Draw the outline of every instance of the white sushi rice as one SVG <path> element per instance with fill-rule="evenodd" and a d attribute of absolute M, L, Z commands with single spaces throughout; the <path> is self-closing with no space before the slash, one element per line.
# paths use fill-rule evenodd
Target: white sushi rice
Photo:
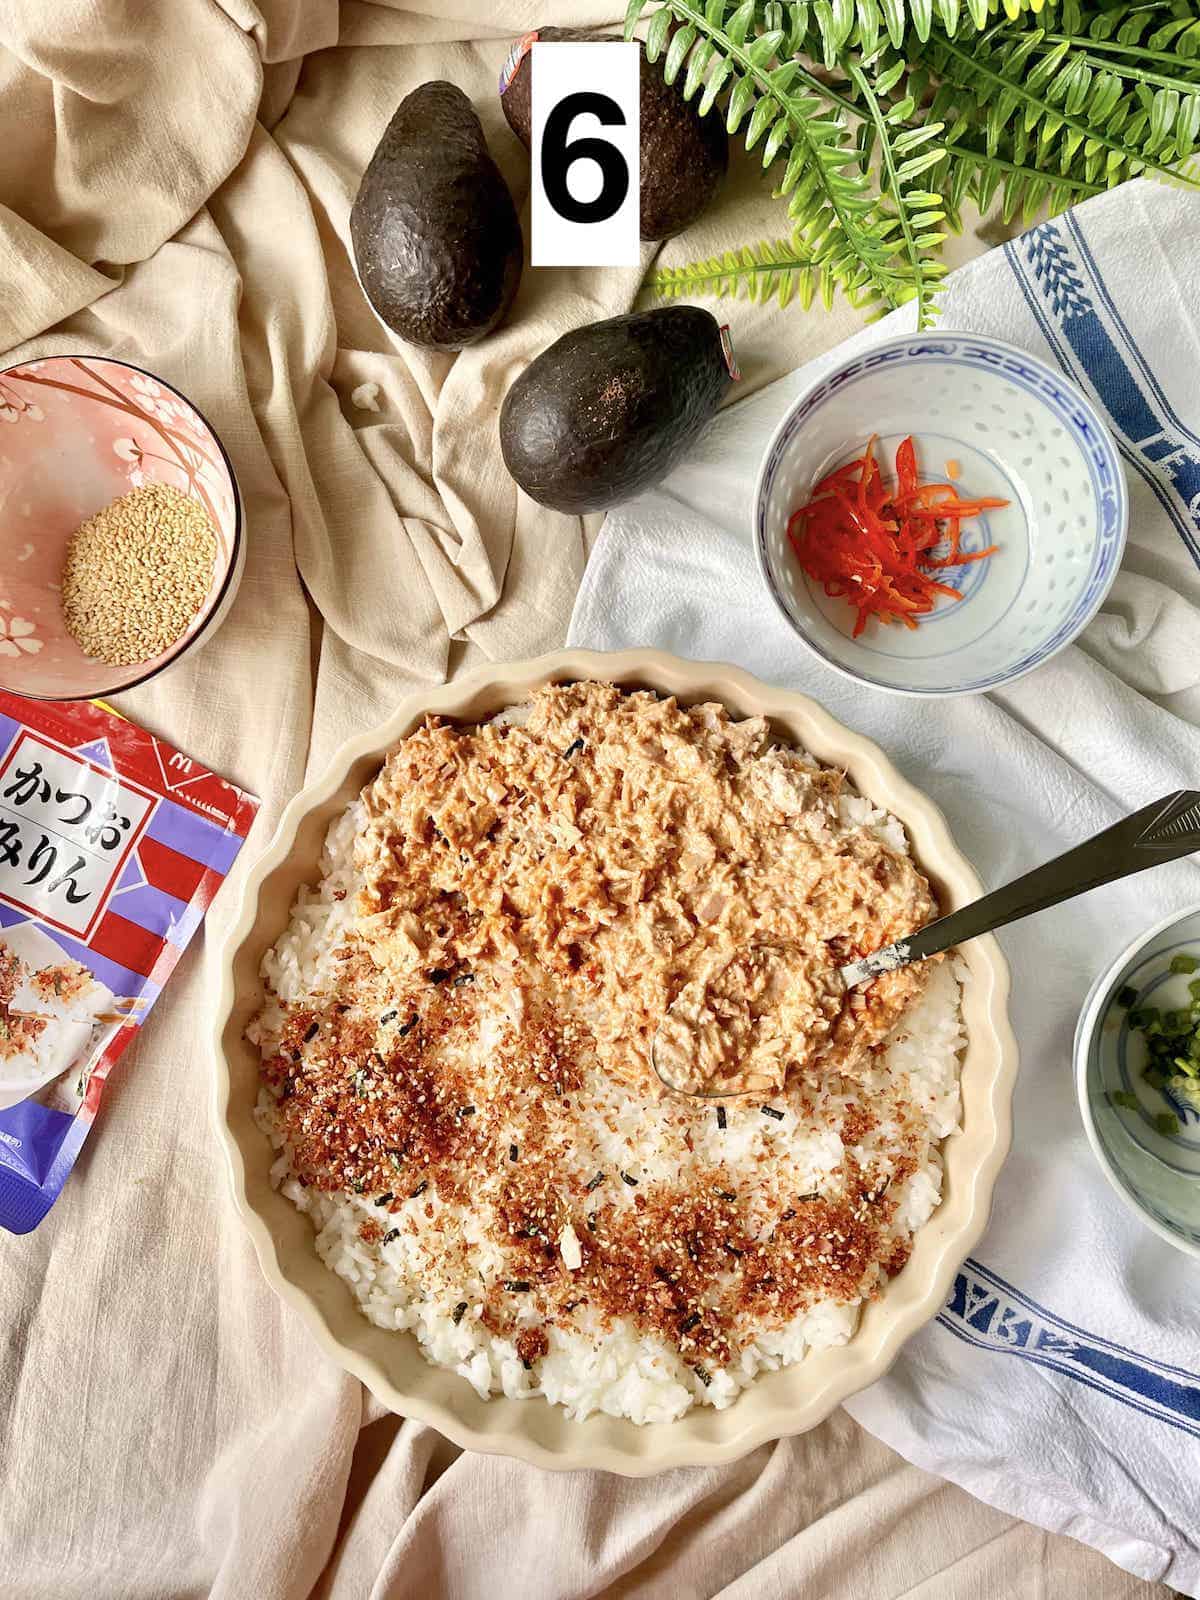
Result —
<path fill-rule="evenodd" d="M 581 1307 L 570 1327 L 546 1326 L 550 1351 L 528 1370 L 511 1339 L 492 1335 L 480 1320 L 485 1283 L 503 1269 L 501 1257 L 469 1207 L 448 1207 L 432 1192 L 402 1208 L 418 1225 L 388 1242 L 365 1243 L 359 1229 L 370 1220 L 389 1228 L 398 1216 L 351 1192 L 329 1193 L 301 1185 L 293 1175 L 272 1096 L 264 1087 L 258 1105 L 258 1122 L 279 1153 L 271 1176 L 284 1195 L 313 1220 L 319 1257 L 348 1284 L 364 1314 L 377 1326 L 414 1333 L 427 1359 L 462 1375 L 481 1397 L 543 1395 L 578 1419 L 597 1411 L 643 1423 L 675 1419 L 696 1403 L 727 1407 L 758 1372 L 798 1363 L 808 1350 L 846 1343 L 855 1330 L 860 1304 L 823 1299 L 782 1326 L 758 1328 L 731 1365 L 712 1368 L 706 1385 L 670 1343 Z M 897 1240 L 921 1227 L 939 1203 L 943 1170 L 937 1143 L 957 1127 L 959 1056 L 964 1043 L 958 978 L 953 963 L 942 962 L 855 1097 L 883 1105 L 907 1102 L 926 1135 L 913 1174 L 891 1188 Z M 790 1108 L 781 1121 L 767 1121 L 755 1107 L 730 1099 L 723 1130 L 712 1115 L 688 1121 L 697 1163 L 722 1163 L 758 1177 L 763 1214 L 778 1213 L 780 1195 L 818 1189 L 840 1165 L 844 1152 L 839 1130 L 851 1097 L 827 1091 L 821 1127 L 801 1126 Z M 300 891 L 288 929 L 263 961 L 269 1002 L 252 1030 L 267 1055 L 282 1016 L 273 999 L 296 1002 L 337 977 L 332 954 L 354 922 L 358 882 L 353 864 L 353 840 L 364 818 L 360 801 L 331 825 L 323 854 L 321 887 Z M 617 1085 L 592 1085 L 593 1152 L 612 1164 L 628 1165 L 634 1150 L 641 1179 L 679 1178 L 681 1118 L 677 1102 L 645 1103 Z M 894 849 L 907 853 L 907 839 L 899 822 L 852 792 L 841 799 L 843 819 L 872 828 Z M 896 1124 L 883 1117 L 854 1154 L 886 1174 L 900 1153 Z M 439 1238 L 448 1221 L 462 1247 L 455 1259 L 470 1264 L 449 1282 Z M 568 1236 L 559 1243 L 565 1265 L 576 1259 L 577 1241 Z"/>

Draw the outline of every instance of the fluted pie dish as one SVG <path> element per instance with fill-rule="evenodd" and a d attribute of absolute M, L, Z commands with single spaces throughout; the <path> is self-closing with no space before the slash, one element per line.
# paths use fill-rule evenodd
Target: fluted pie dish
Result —
<path fill-rule="evenodd" d="M 790 1045 L 782 1072 L 774 1001 L 727 1023 L 753 1057 L 753 1074 L 720 1105 L 653 1094 L 647 1046 L 663 1006 L 695 978 L 720 1010 L 733 990 L 723 949 L 747 917 L 771 924 L 785 950 L 823 937 L 839 955 L 887 931 L 883 908 L 919 920 L 969 901 L 980 889 L 935 807 L 893 770 L 880 751 L 801 695 L 768 687 L 736 669 L 637 650 L 613 655 L 569 652 L 493 668 L 405 700 L 386 725 L 347 744 L 321 779 L 294 800 L 249 880 L 224 956 L 216 1047 L 216 1109 L 238 1204 L 269 1282 L 304 1315 L 324 1349 L 395 1411 L 427 1420 L 459 1444 L 561 1468 L 598 1467 L 630 1474 L 733 1459 L 767 1439 L 807 1429 L 887 1369 L 905 1339 L 935 1313 L 986 1221 L 993 1182 L 1007 1148 L 1016 1053 L 1006 1014 L 1007 972 L 994 940 L 979 939 L 902 993 L 886 986 L 854 1016 L 840 1014 L 809 964 L 787 966 Z"/>

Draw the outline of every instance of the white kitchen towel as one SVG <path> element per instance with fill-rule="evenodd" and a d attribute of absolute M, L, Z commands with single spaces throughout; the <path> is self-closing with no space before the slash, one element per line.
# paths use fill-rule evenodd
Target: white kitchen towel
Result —
<path fill-rule="evenodd" d="M 662 487 L 608 516 L 586 572 L 569 634 L 571 644 L 602 649 L 655 645 L 695 658 L 734 661 L 769 681 L 805 690 L 876 741 L 945 811 L 956 839 L 989 885 L 1000 884 L 1165 792 L 1200 782 L 1200 198 L 1140 181 L 1039 226 L 948 279 L 942 324 L 1001 336 L 1062 367 L 1105 411 L 1124 459 L 1131 495 L 1130 547 L 1110 596 L 1080 642 L 1002 694 L 932 703 L 901 699 L 849 683 L 806 654 L 774 611 L 756 571 L 749 535 L 755 473 L 769 434 L 792 400 L 834 357 L 820 360 L 723 413 L 694 454 Z M 1133 1573 L 1200 1595 L 1200 1265 L 1144 1229 L 1106 1184 L 1085 1141 L 1073 1090 L 1071 1044 L 1080 1005 L 1095 974 L 1132 937 L 1166 912 L 1200 898 L 1200 869 L 1189 862 L 1155 870 L 1018 924 L 1001 936 L 1013 973 L 1012 1017 L 1022 1051 L 1013 1147 L 997 1187 L 990 1227 L 937 1319 L 906 1345 L 891 1374 L 848 1404 L 853 1417 L 916 1464 L 954 1480 L 994 1506 L 1096 1546 Z M 837 356 L 913 326 L 905 309 L 849 342 Z"/>

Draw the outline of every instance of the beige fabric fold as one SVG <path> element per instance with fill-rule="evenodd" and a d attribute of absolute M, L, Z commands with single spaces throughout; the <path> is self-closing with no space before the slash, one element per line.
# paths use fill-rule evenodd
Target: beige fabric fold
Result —
<path fill-rule="evenodd" d="M 356 182 L 398 99 L 425 78 L 449 76 L 472 96 L 519 206 L 527 200 L 527 158 L 503 122 L 494 84 L 509 39 L 547 17 L 531 3 L 427 0 L 425 12 L 334 0 L 0 0 L 0 348 L 7 362 L 70 349 L 131 358 L 175 382 L 212 418 L 235 462 L 248 516 L 248 569 L 232 615 L 209 648 L 120 702 L 124 711 L 264 797 L 251 856 L 305 776 L 406 691 L 483 659 L 531 654 L 560 644 L 594 524 L 546 512 L 516 494 L 499 461 L 495 416 L 509 380 L 560 331 L 632 304 L 640 272 L 527 271 L 512 316 L 492 340 L 455 358 L 399 345 L 375 319 L 356 285 L 346 223 Z M 60 1204 L 32 1237 L 0 1237 L 0 1595 L 6 1600 L 287 1600 L 417 1596 L 854 1596 L 1151 1595 L 1089 1550 L 1020 1525 L 900 1461 L 840 1414 L 805 1438 L 761 1450 L 734 1467 L 631 1483 L 597 1474 L 554 1475 L 457 1451 L 429 1429 L 386 1415 L 322 1356 L 262 1281 L 231 1205 L 209 1114 L 204 1035 L 219 940 L 235 895 L 230 884 L 113 1083 L 97 1129 Z M 730 306 L 746 393 L 851 331 L 852 313 Z M 754 160 L 739 156 L 718 208 L 661 254 L 676 263 L 786 230 Z M 555 23 L 613 21 L 609 6 L 576 0 L 552 8 Z M 378 384 L 379 411 L 355 406 L 354 389 Z M 982 247 L 971 234 L 954 246 L 960 259 Z"/>

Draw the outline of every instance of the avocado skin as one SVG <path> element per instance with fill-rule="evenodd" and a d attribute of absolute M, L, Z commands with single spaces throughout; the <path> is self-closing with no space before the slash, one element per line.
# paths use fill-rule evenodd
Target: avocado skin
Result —
<path fill-rule="evenodd" d="M 511 386 L 501 408 L 499 427 L 503 459 L 514 480 L 534 501 L 567 513 L 603 510 L 662 480 L 715 414 L 731 379 L 722 350 L 719 325 L 709 311 L 684 304 L 601 320 L 566 334 L 540 354 Z"/>
<path fill-rule="evenodd" d="M 728 167 L 728 136 L 721 115 L 700 116 L 692 104 L 684 100 L 679 83 L 667 85 L 659 68 L 648 62 L 642 47 L 640 63 L 640 237 L 647 241 L 661 241 L 680 233 L 706 209 L 719 188 Z M 528 150 L 531 145 L 531 55 L 527 52 L 500 101 L 510 127 Z M 612 39 L 595 31 L 549 28 L 536 30 L 542 43 Z"/>
<path fill-rule="evenodd" d="M 465 94 L 451 83 L 436 80 L 421 85 L 401 101 L 367 167 L 351 211 L 351 238 L 360 281 L 375 311 L 390 329 L 411 343 L 454 351 L 483 338 L 500 323 L 516 295 L 523 264 L 523 239 L 511 193 L 489 153 L 479 119 Z"/>

